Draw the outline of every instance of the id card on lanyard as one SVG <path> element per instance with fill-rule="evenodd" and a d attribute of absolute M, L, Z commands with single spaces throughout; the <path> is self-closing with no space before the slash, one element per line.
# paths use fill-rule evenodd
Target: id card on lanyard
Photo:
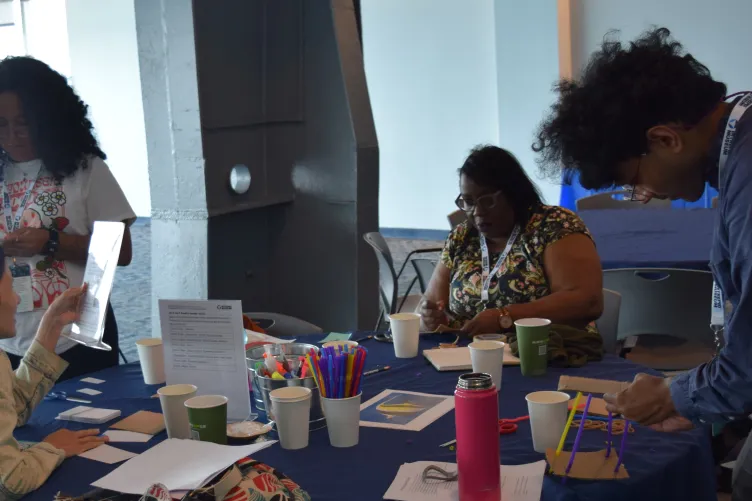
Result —
<path fill-rule="evenodd" d="M 30 184 L 21 200 L 19 207 L 15 214 L 12 213 L 12 208 L 11 199 L 6 187 L 4 171 L 0 175 L 0 194 L 2 198 L 3 207 L 6 225 L 6 238 L 7 235 L 20 229 L 23 214 L 29 203 L 33 190 L 36 185 L 41 169 L 41 164 Z M 13 289 L 19 298 L 18 312 L 29 312 L 34 310 L 32 281 L 31 274 L 31 266 L 27 263 L 19 263 L 13 257 L 13 264 L 9 266 L 13 282 Z"/>
<path fill-rule="evenodd" d="M 481 235 L 480 239 L 482 258 L 481 300 L 486 304 L 489 300 L 489 291 L 491 280 L 500 270 L 514 243 L 520 232 L 520 226 L 518 225 L 513 230 L 509 237 L 505 248 L 496 263 L 492 271 L 489 270 L 490 266 L 490 258 L 487 243 L 485 237 Z"/>
<path fill-rule="evenodd" d="M 746 93 L 739 100 L 733 108 L 729 115 L 722 140 L 718 164 L 718 173 L 719 179 L 718 186 L 720 191 L 721 179 L 721 175 L 729 156 L 732 145 L 735 139 L 737 122 L 752 105 L 752 93 Z M 710 326 L 716 337 L 716 344 L 720 349 L 721 335 L 725 325 L 724 304 L 721 290 L 714 279 L 713 284 L 711 307 L 711 319 Z"/>

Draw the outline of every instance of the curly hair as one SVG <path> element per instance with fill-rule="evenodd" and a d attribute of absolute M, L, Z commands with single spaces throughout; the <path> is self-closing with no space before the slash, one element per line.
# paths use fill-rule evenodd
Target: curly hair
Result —
<path fill-rule="evenodd" d="M 551 108 L 551 113 L 539 126 L 532 149 L 539 153 L 538 164 L 543 175 L 571 183 L 575 174 L 579 174 L 582 186 L 589 189 L 612 187 L 617 184 L 617 165 L 648 151 L 646 132 L 655 125 L 675 123 L 687 127 L 693 127 L 714 109 L 726 94 L 726 84 L 713 80 L 708 69 L 683 49 L 666 28 L 654 28 L 626 46 L 612 38 L 613 32 L 607 34 L 599 50 L 592 55 L 579 81 L 562 80 L 554 87 L 559 99 Z"/>
<path fill-rule="evenodd" d="M 75 173 L 78 169 L 87 167 L 86 156 L 95 156 L 107 159 L 93 133 L 93 125 L 87 116 L 88 108 L 68 83 L 66 78 L 42 62 L 30 57 L 9 57 L 0 61 L 0 93 L 11 92 L 18 95 L 29 127 L 31 140 L 38 155 L 43 162 L 45 167 L 56 179 L 60 180 Z M 8 154 L 0 147 L 0 164 L 10 161 Z"/>
<path fill-rule="evenodd" d="M 472 149 L 463 166 L 459 169 L 459 173 L 466 176 L 478 185 L 501 191 L 513 209 L 516 222 L 523 225 L 527 223 L 533 210 L 542 204 L 541 196 L 537 187 L 530 179 L 517 159 L 508 151 L 499 147 L 490 145 L 479 145 Z"/>

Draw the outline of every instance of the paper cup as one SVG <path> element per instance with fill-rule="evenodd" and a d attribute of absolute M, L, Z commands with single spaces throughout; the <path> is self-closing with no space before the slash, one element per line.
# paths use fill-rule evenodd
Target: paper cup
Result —
<path fill-rule="evenodd" d="M 205 395 L 191 398 L 185 401 L 185 406 L 187 410 L 190 429 L 190 439 L 207 442 L 211 442 L 223 445 L 227 445 L 227 435 L 226 431 L 227 423 L 227 397 L 219 395 Z"/>
<path fill-rule="evenodd" d="M 191 438 L 191 431 L 185 402 L 196 395 L 197 390 L 197 386 L 186 384 L 164 386 L 158 390 L 162 411 L 165 421 L 168 438 L 185 439 Z"/>
<path fill-rule="evenodd" d="M 136 341 L 137 348 L 141 367 L 144 380 L 147 385 L 163 384 L 166 380 L 164 368 L 164 353 L 162 340 L 158 338 L 144 338 Z"/>
<path fill-rule="evenodd" d="M 413 313 L 397 313 L 390 316 L 390 324 L 395 353 L 396 358 L 413 358 L 418 355 L 420 320 L 420 316 Z"/>
<path fill-rule="evenodd" d="M 570 398 L 567 393 L 555 391 L 538 391 L 526 395 L 530 420 L 533 443 L 533 447 L 536 452 L 545 453 L 547 449 L 556 449 L 562 435 L 568 416 L 568 405 Z"/>
<path fill-rule="evenodd" d="M 521 319 L 515 322 L 521 370 L 523 376 L 538 376 L 546 374 L 548 359 L 548 348 L 549 334 L 551 321 L 547 319 L 535 318 L 530 318 L 526 319 Z"/>
<path fill-rule="evenodd" d="M 497 390 L 500 391 L 502 380 L 502 372 L 505 343 L 498 341 L 487 341 L 481 340 L 470 343 L 469 346 L 473 372 L 478 373 L 485 373 L 490 375 Z"/>
<path fill-rule="evenodd" d="M 357 395 L 349 398 L 337 399 L 321 398 L 322 405 L 326 420 L 330 443 L 334 447 L 338 447 L 342 448 L 356 446 L 359 441 L 359 424 L 361 397 L 362 392 Z"/>
<path fill-rule="evenodd" d="M 298 386 L 291 386 L 273 390 L 270 394 L 270 398 L 277 428 L 280 444 L 283 449 L 294 450 L 307 447 L 309 440 L 309 423 L 312 393 L 309 388 Z"/>

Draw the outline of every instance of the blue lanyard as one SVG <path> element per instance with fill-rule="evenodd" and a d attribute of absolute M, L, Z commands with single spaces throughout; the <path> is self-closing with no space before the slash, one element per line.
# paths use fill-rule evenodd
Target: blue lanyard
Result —
<path fill-rule="evenodd" d="M 11 199 L 6 187 L 4 172 L 7 165 L 1 166 L 2 171 L 0 174 L 0 188 L 2 195 L 4 212 L 6 221 L 6 234 L 16 231 L 20 228 L 22 218 L 28 204 L 32 193 L 36 185 L 43 166 L 40 164 L 39 168 L 33 178 L 31 183 L 25 193 L 14 217 L 12 213 Z"/>

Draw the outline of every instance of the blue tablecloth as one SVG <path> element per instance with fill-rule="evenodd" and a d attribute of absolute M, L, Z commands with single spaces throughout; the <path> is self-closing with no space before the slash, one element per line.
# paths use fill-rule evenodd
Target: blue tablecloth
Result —
<path fill-rule="evenodd" d="M 355 448 L 337 449 L 330 446 L 326 429 L 311 432 L 309 448 L 297 451 L 284 451 L 277 445 L 258 453 L 254 457 L 281 470 L 307 490 L 315 501 L 340 500 L 380 500 L 395 476 L 401 463 L 422 460 L 455 462 L 454 453 L 438 445 L 454 438 L 454 413 L 450 412 L 420 432 L 411 432 L 361 427 L 359 445 Z M 715 479 L 708 432 L 701 430 L 678 434 L 663 434 L 637 426 L 636 433 L 629 435 L 624 462 L 631 478 L 623 481 L 589 481 L 569 480 L 565 486 L 554 476 L 545 479 L 542 499 L 546 501 L 602 500 L 679 501 L 703 501 L 715 499 Z M 366 377 L 363 385 L 364 399 L 371 398 L 386 388 L 452 395 L 459 372 L 436 372 L 422 357 L 406 360 L 394 359 L 392 345 L 369 340 L 363 343 L 369 350 L 368 367 L 388 363 L 392 369 Z M 565 374 L 629 381 L 638 371 L 638 366 L 610 355 L 603 362 L 590 364 L 580 369 L 551 369 L 544 378 L 524 378 L 517 367 L 504 367 L 500 404 L 500 417 L 515 417 L 527 414 L 525 395 L 534 390 L 556 389 L 559 376 Z M 103 394 L 92 398 L 95 406 L 121 409 L 126 416 L 140 409 L 159 411 L 159 400 L 150 398 L 156 390 L 143 384 L 138 366 L 133 364 L 100 372 L 96 376 L 107 381 L 97 387 Z M 48 501 L 59 491 L 75 495 L 87 492 L 91 483 L 111 471 L 115 467 L 77 457 L 65 461 L 42 488 L 27 498 Z M 533 452 L 529 422 L 521 422 L 516 434 L 500 436 L 501 464 L 519 464 L 540 460 L 544 455 Z M 29 425 L 17 430 L 16 437 L 23 440 L 38 440 L 65 424 L 54 419 L 58 413 L 77 404 L 47 400 L 37 410 Z M 605 432 L 588 430 L 583 436 L 581 450 L 596 450 L 604 447 Z M 140 453 L 166 437 L 162 433 L 147 444 L 114 444 L 125 449 Z M 57 389 L 72 392 L 85 385 L 75 380 L 59 384 Z M 421 349 L 436 347 L 437 338 L 421 340 Z M 572 431 L 566 448 L 570 449 L 574 435 Z M 70 428 L 83 428 L 83 425 L 68 423 Z"/>
<path fill-rule="evenodd" d="M 649 209 L 625 210 L 590 210 L 577 213 L 585 223 L 593 236 L 604 269 L 647 267 L 674 268 L 708 270 L 708 266 L 717 210 L 711 209 L 674 210 Z"/>

